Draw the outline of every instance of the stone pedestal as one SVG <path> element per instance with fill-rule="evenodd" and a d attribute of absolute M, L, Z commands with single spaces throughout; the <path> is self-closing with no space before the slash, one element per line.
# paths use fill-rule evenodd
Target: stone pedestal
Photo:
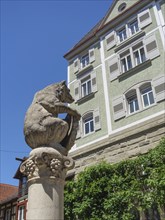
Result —
<path fill-rule="evenodd" d="M 70 157 L 65 156 L 55 149 L 48 147 L 40 147 L 42 148 L 37 148 L 31 151 L 29 158 L 21 165 L 21 170 L 28 178 L 28 197 L 27 216 L 26 220 L 63 220 L 64 218 L 64 187 L 66 172 L 69 169 L 73 168 L 74 162 Z"/>

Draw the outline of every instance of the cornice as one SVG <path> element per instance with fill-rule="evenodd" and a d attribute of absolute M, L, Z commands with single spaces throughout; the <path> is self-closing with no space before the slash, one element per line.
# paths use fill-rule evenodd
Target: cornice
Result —
<path fill-rule="evenodd" d="M 89 154 L 97 150 L 106 148 L 106 146 L 108 146 L 120 141 L 124 139 L 126 139 L 134 135 L 141 133 L 145 132 L 144 131 L 152 129 L 156 127 L 160 127 L 165 125 L 165 120 L 164 122 L 165 117 L 165 113 L 162 113 L 162 114 L 152 118 L 146 121 L 140 123 L 136 125 L 130 127 L 118 132 L 111 134 L 107 137 L 104 139 L 93 144 L 89 144 L 88 146 L 75 149 L 75 150 L 69 153 L 69 156 L 73 158 L 73 159 L 77 159 L 81 157 L 83 157 L 83 155 Z"/>
<path fill-rule="evenodd" d="M 106 17 L 102 19 L 102 21 L 101 23 L 95 31 L 88 36 L 90 37 L 85 38 L 83 42 L 83 39 L 82 42 L 78 43 L 68 52 L 64 55 L 64 57 L 66 60 L 70 60 L 75 56 L 90 46 L 98 41 L 102 35 L 103 35 L 109 31 L 114 28 L 126 19 L 133 14 L 134 14 L 139 10 L 148 4 L 151 3 L 151 0 L 140 0 L 134 4 L 123 12 L 118 15 L 107 23 L 105 24 L 104 24 Z M 107 14 L 109 14 L 108 12 Z"/>

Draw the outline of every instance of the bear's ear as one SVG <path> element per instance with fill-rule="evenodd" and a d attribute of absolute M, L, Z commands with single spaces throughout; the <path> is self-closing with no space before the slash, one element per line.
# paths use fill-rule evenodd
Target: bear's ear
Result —
<path fill-rule="evenodd" d="M 60 86 L 66 85 L 66 81 L 64 80 L 63 81 L 62 80 L 60 84 L 62 85 Z"/>

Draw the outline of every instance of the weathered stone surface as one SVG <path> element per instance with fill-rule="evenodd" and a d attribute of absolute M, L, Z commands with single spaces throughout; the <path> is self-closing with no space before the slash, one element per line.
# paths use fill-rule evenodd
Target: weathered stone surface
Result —
<path fill-rule="evenodd" d="M 47 219 L 60 220 L 64 219 L 63 212 L 64 204 L 64 200 L 63 195 L 65 179 L 67 170 L 72 169 L 74 165 L 74 160 L 66 156 L 65 156 L 55 149 L 48 147 L 37 148 L 32 150 L 28 159 L 24 162 L 22 164 L 20 168 L 21 172 L 28 177 L 28 199 L 27 216 L 27 220 L 45 220 Z"/>
<path fill-rule="evenodd" d="M 55 147 L 60 144 L 68 150 L 73 146 L 76 137 L 77 131 L 78 122 L 80 118 L 80 114 L 75 110 L 72 109 L 65 104 L 74 102 L 74 100 L 71 95 L 70 92 L 65 83 L 65 80 L 64 82 L 53 84 L 48 86 L 42 90 L 38 91 L 35 95 L 33 101 L 28 110 L 25 117 L 24 130 L 25 140 L 30 147 L 34 149 L 35 148 L 44 146 L 51 147 Z M 67 115 L 64 120 L 57 117 L 61 113 L 66 113 Z"/>
<path fill-rule="evenodd" d="M 67 170 L 72 168 L 74 167 L 74 163 L 73 159 L 72 159 L 67 156 L 62 155 L 60 152 L 53 148 L 47 147 L 40 147 L 42 148 L 38 148 L 31 151 L 30 156 L 25 162 L 23 162 L 20 168 L 21 172 L 25 174 L 28 178 L 28 181 L 36 179 L 48 177 L 46 178 L 58 178 L 62 180 L 65 180 L 65 175 Z"/>
<path fill-rule="evenodd" d="M 24 128 L 25 142 L 33 149 L 30 154 L 28 159 L 22 163 L 20 169 L 23 174 L 27 176 L 28 180 L 28 197 L 27 220 L 64 220 L 64 184 L 67 170 L 68 170 L 74 167 L 74 161 L 68 156 L 68 152 L 74 144 L 76 138 L 78 123 L 80 118 L 80 114 L 76 110 L 72 109 L 65 104 L 74 102 L 74 100 L 70 94 L 70 92 L 65 83 L 65 80 L 60 83 L 53 84 L 36 93 L 32 103 L 27 112 L 25 117 Z M 61 113 L 66 113 L 66 117 L 64 120 L 57 117 Z"/>

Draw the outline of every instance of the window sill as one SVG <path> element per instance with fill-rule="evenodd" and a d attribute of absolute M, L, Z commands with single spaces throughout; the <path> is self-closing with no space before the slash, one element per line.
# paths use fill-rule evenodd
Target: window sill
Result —
<path fill-rule="evenodd" d="M 150 61 L 152 60 L 148 59 L 147 60 L 140 64 L 136 66 L 125 72 L 120 74 L 118 78 L 121 79 L 130 74 L 133 73 L 141 68 L 146 66 L 152 62 Z"/>
<path fill-rule="evenodd" d="M 76 74 L 77 75 L 81 74 L 89 70 L 93 69 L 93 65 L 92 64 L 88 64 L 88 65 L 78 71 Z"/>
<path fill-rule="evenodd" d="M 80 104 L 84 102 L 88 101 L 88 100 L 93 98 L 95 93 L 93 92 L 81 98 L 74 103 Z"/>
<path fill-rule="evenodd" d="M 129 45 L 135 41 L 136 40 L 145 35 L 145 32 L 144 31 L 140 31 L 138 32 L 125 40 L 123 42 L 119 43 L 115 49 L 115 52 L 117 52 L 123 48 L 124 48 L 128 45 Z"/>

